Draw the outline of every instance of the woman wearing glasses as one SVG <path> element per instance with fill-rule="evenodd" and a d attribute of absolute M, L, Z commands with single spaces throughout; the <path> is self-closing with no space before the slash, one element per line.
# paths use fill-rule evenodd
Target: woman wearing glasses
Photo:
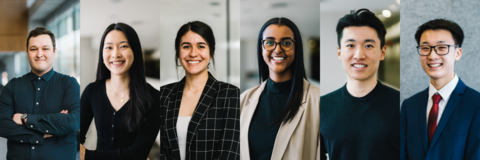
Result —
<path fill-rule="evenodd" d="M 215 41 L 212 29 L 207 24 L 198 21 L 194 21 L 183 25 L 178 32 L 175 41 L 176 59 L 177 67 L 179 61 L 185 72 L 185 76 L 181 81 L 163 86 L 160 89 L 161 116 L 162 122 L 160 127 L 161 143 L 160 149 L 161 155 L 161 159 L 190 160 L 203 159 L 212 159 L 227 160 L 240 158 L 239 149 L 239 129 L 240 123 L 239 118 L 240 114 L 239 105 L 239 89 L 230 84 L 216 80 L 208 71 L 208 67 L 211 59 L 214 64 Z"/>
<path fill-rule="evenodd" d="M 243 159 L 282 159 L 286 160 L 297 159 L 307 159 L 311 160 L 319 158 L 319 102 L 320 92 L 319 88 L 309 83 L 306 79 L 303 59 L 303 52 L 302 41 L 299 30 L 293 22 L 286 18 L 274 18 L 267 21 L 261 29 L 258 38 L 257 54 L 261 84 L 246 91 L 241 95 L 241 153 Z"/>
<path fill-rule="evenodd" d="M 134 29 L 129 25 L 122 23 L 116 23 L 108 26 L 103 35 L 101 40 L 99 57 L 97 71 L 96 81 L 87 86 L 81 96 L 81 115 L 79 141 L 80 145 L 80 155 L 81 159 L 90 160 L 120 159 L 137 160 L 143 160 L 147 159 L 158 132 L 158 128 L 160 123 L 159 112 L 159 91 L 154 88 L 146 82 L 144 68 L 142 50 L 139 39 Z M 97 134 L 97 144 L 95 150 L 85 149 L 82 144 L 85 142 L 86 134 L 94 117 Z"/>

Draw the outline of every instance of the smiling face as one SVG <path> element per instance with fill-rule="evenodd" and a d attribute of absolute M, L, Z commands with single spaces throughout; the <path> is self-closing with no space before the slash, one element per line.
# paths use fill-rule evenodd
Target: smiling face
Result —
<path fill-rule="evenodd" d="M 432 80 L 441 79 L 451 80 L 454 76 L 454 67 L 455 61 L 460 59 L 462 54 L 462 49 L 458 47 L 451 46 L 448 51 L 448 54 L 440 56 L 435 53 L 434 49 L 431 50 L 430 55 L 426 56 L 420 56 L 420 61 L 422 67 L 426 73 Z M 433 30 L 429 29 L 430 30 L 425 30 L 422 34 L 420 38 L 420 45 L 436 46 L 437 45 L 456 45 L 452 35 L 448 30 L 442 29 Z"/>
<path fill-rule="evenodd" d="M 29 40 L 29 45 L 27 49 L 27 54 L 28 58 L 31 68 L 32 72 L 40 76 L 46 73 L 52 69 L 53 60 L 54 60 L 56 54 L 56 50 L 53 46 L 52 41 L 49 35 L 45 34 L 40 35 L 35 37 L 31 37 Z"/>
<path fill-rule="evenodd" d="M 356 27 L 358 26 L 353 26 L 349 27 L 345 27 L 343 31 L 343 35 L 341 41 L 341 47 L 337 49 L 338 58 L 342 61 L 344 69 L 347 72 L 348 78 L 352 80 L 363 81 L 374 79 L 376 79 L 376 73 L 378 69 L 380 61 L 384 59 L 386 47 L 381 47 L 381 43 L 379 37 L 378 39 L 377 33 L 373 28 L 366 26 Z"/>
<path fill-rule="evenodd" d="M 210 54 L 210 50 L 208 44 L 203 37 L 196 33 L 189 30 L 185 35 L 183 35 L 180 42 L 179 51 L 179 60 L 181 63 L 187 74 L 193 75 L 202 74 L 202 73 L 207 74 L 208 70 L 207 68 L 211 57 Z"/>
<path fill-rule="evenodd" d="M 276 41 L 277 45 L 274 50 L 266 50 L 265 47 L 262 47 L 262 51 L 263 59 L 267 65 L 269 69 L 269 74 L 272 75 L 276 74 L 278 75 L 287 74 L 291 74 L 292 71 L 291 66 L 294 60 L 295 56 L 295 44 L 291 44 L 293 45 L 290 50 L 287 51 L 282 49 L 280 46 L 280 42 L 289 39 L 294 40 L 294 34 L 292 30 L 288 26 L 282 25 L 271 24 L 264 30 L 263 35 L 263 40 L 271 40 Z"/>
<path fill-rule="evenodd" d="M 103 59 L 104 63 L 111 73 L 111 75 L 128 75 L 128 72 L 132 65 L 134 60 L 133 52 L 124 33 L 118 30 L 111 30 L 106 36 L 104 41 L 103 52 Z"/>

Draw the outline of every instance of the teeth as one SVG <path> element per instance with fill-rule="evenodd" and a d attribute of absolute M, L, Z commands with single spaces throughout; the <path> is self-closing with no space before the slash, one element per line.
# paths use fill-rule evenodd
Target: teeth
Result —
<path fill-rule="evenodd" d="M 366 65 L 356 64 L 352 66 L 356 67 L 354 68 L 362 68 L 366 67 Z"/>
<path fill-rule="evenodd" d="M 442 65 L 440 64 L 431 64 L 428 66 L 433 67 L 438 67 Z"/>
<path fill-rule="evenodd" d="M 284 57 L 274 57 L 272 58 L 276 61 L 280 61 L 284 60 Z"/>
<path fill-rule="evenodd" d="M 201 61 L 187 61 L 188 63 L 193 64 L 199 63 Z"/>
<path fill-rule="evenodd" d="M 122 64 L 124 62 L 113 62 L 111 63 L 116 65 L 117 64 Z"/>

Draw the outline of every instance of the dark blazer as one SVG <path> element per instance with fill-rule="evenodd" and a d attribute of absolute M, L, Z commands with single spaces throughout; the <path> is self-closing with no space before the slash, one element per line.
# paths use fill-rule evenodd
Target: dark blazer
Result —
<path fill-rule="evenodd" d="M 428 96 L 428 88 L 405 100 L 402 105 L 401 112 L 401 143 L 400 150 L 401 160 L 463 160 L 480 159 L 480 115 L 479 111 L 480 105 L 480 93 L 465 85 L 460 79 L 447 103 L 444 111 L 433 136 L 430 146 L 428 144 L 426 111 Z"/>
<path fill-rule="evenodd" d="M 185 160 L 194 160 L 198 159 L 205 160 L 231 160 L 240 159 L 239 147 L 240 123 L 239 119 L 240 115 L 239 104 L 239 88 L 227 83 L 217 81 L 209 72 L 209 78 L 203 91 L 199 101 L 190 121 L 188 128 Z M 185 77 L 179 82 L 169 84 L 161 87 L 160 91 L 161 115 L 160 137 L 161 141 L 160 149 L 161 159 L 171 159 L 180 160 L 180 155 L 176 129 L 176 124 L 185 83 Z"/>

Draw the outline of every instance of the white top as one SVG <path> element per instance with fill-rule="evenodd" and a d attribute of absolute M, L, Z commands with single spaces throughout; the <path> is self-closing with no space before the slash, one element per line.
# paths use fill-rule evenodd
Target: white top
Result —
<path fill-rule="evenodd" d="M 191 116 L 178 116 L 176 128 L 177 132 L 179 149 L 180 153 L 181 160 L 185 160 L 186 150 L 186 146 L 188 127 L 189 123 L 191 119 Z"/>
<path fill-rule="evenodd" d="M 429 97 L 427 105 L 427 124 L 430 111 L 433 106 L 433 102 L 432 97 L 434 94 L 438 92 L 442 98 L 439 103 L 439 107 L 437 119 L 437 125 L 440 120 L 445 109 L 447 103 L 451 95 L 451 94 L 457 85 L 457 84 L 459 81 L 459 79 L 457 75 L 455 75 L 455 77 L 448 83 L 442 88 L 438 91 L 437 91 L 435 87 L 430 83 L 429 88 Z"/>

